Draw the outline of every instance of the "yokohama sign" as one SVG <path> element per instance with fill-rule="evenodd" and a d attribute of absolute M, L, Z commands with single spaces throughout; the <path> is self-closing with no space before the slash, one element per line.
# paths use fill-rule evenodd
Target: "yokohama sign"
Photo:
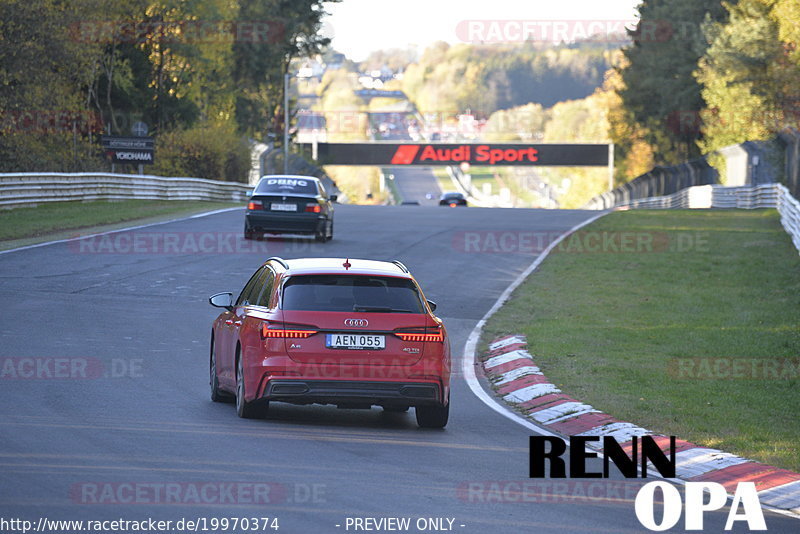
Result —
<path fill-rule="evenodd" d="M 411 165 L 428 166 L 441 165 L 450 166 L 465 163 L 480 166 L 510 166 L 527 165 L 550 166 L 607 166 L 609 162 L 609 145 L 603 144 L 494 144 L 468 143 L 456 144 L 434 143 L 423 144 L 415 143 L 404 144 L 384 143 L 320 143 L 317 148 L 319 163 L 334 165 Z"/>

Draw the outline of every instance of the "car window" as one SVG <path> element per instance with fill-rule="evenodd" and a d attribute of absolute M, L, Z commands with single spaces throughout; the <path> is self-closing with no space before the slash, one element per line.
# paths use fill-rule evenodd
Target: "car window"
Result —
<path fill-rule="evenodd" d="M 270 298 L 274 287 L 275 276 L 271 269 L 267 268 L 265 277 L 262 284 L 262 288 L 259 296 L 253 300 L 257 306 L 269 307 Z"/>
<path fill-rule="evenodd" d="M 277 177 L 273 178 L 265 178 L 260 181 L 255 191 L 255 194 L 318 194 L 317 189 L 317 180 L 311 179 L 284 177 Z"/>
<path fill-rule="evenodd" d="M 291 277 L 284 286 L 283 291 L 282 306 L 284 310 L 328 311 L 352 312 L 356 311 L 371 312 L 424 313 L 422 299 L 416 286 L 412 280 L 402 278 L 358 275 L 300 275 Z"/>
<path fill-rule="evenodd" d="M 235 305 L 238 306 L 249 304 L 251 295 L 256 287 L 258 288 L 255 294 L 258 295 L 258 291 L 263 285 L 259 283 L 259 279 L 263 277 L 267 267 L 263 266 L 258 270 L 256 271 L 247 283 L 238 298 Z"/>

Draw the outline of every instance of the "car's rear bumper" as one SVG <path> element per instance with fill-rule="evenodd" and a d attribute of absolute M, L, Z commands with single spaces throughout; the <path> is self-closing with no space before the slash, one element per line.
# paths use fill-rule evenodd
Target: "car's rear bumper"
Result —
<path fill-rule="evenodd" d="M 311 234 L 321 232 L 327 219 L 326 216 L 313 213 L 292 213 L 288 214 L 265 211 L 263 212 L 252 212 L 248 211 L 245 216 L 246 225 L 253 231 L 284 233 L 306 233 Z"/>
<path fill-rule="evenodd" d="M 267 382 L 262 399 L 302 404 L 314 404 L 402 406 L 436 405 L 442 403 L 442 390 L 440 384 L 433 382 L 410 382 L 330 380 L 284 379 L 274 379 Z"/>

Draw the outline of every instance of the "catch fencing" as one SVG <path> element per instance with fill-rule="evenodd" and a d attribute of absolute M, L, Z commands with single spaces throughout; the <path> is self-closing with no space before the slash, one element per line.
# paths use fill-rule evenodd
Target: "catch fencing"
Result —
<path fill-rule="evenodd" d="M 657 167 L 627 183 L 594 198 L 584 207 L 588 209 L 608 209 L 629 203 L 635 200 L 670 195 L 692 186 L 707 185 L 718 183 L 720 174 L 703 157 L 678 165 L 667 167 Z"/>
<path fill-rule="evenodd" d="M 150 200 L 190 200 L 232 202 L 246 202 L 253 187 L 245 184 L 194 178 L 171 178 L 147 175 L 137 175 L 102 173 L 14 173 L 0 175 L 0 207 L 30 206 L 42 203 L 64 201 L 119 200 L 139 199 Z"/>

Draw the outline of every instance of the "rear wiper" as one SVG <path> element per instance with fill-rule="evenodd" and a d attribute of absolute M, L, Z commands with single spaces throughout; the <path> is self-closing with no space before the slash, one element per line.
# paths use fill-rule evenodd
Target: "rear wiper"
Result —
<path fill-rule="evenodd" d="M 400 309 L 396 309 L 389 307 L 365 306 L 353 305 L 353 311 L 358 312 L 395 313 L 412 313 L 412 310 Z"/>

